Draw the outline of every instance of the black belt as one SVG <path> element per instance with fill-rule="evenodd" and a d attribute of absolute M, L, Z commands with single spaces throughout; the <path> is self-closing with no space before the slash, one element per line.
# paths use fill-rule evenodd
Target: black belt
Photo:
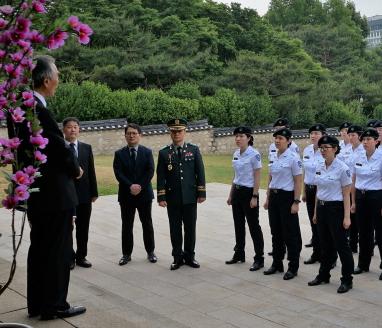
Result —
<path fill-rule="evenodd" d="M 318 200 L 317 198 L 317 203 L 322 206 L 335 206 L 342 205 L 343 203 L 343 201 L 330 201 Z"/>
<path fill-rule="evenodd" d="M 360 189 L 356 189 L 356 192 L 358 192 L 362 194 L 371 194 L 375 193 L 382 192 L 382 190 L 370 190 Z"/>
<path fill-rule="evenodd" d="M 235 184 L 234 183 L 235 189 L 240 190 L 240 189 L 245 190 L 251 190 L 254 188 L 252 187 L 248 187 Z"/>
<path fill-rule="evenodd" d="M 316 185 L 309 184 L 305 184 L 305 188 L 308 189 L 315 189 L 316 187 Z"/>
<path fill-rule="evenodd" d="M 270 192 L 275 194 L 282 193 L 290 193 L 295 191 L 288 191 L 281 189 L 270 189 Z"/>

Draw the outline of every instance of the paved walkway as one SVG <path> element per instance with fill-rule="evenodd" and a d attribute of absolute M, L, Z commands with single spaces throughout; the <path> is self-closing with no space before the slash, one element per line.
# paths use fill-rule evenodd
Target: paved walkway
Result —
<path fill-rule="evenodd" d="M 249 272 L 253 247 L 248 238 L 247 263 L 228 266 L 223 263 L 233 255 L 234 234 L 230 208 L 225 203 L 230 186 L 220 184 L 208 184 L 208 201 L 199 207 L 196 255 L 202 266 L 199 270 L 183 267 L 176 271 L 170 271 L 171 253 L 168 222 L 165 210 L 153 205 L 156 250 L 159 260 L 157 264 L 147 262 L 143 246 L 141 229 L 138 218 L 135 227 L 135 245 L 132 260 L 128 265 L 121 267 L 117 265 L 120 255 L 120 219 L 116 196 L 101 197 L 95 204 L 91 225 L 88 259 L 94 264 L 91 269 L 76 268 L 72 271 L 69 298 L 71 304 L 84 304 L 87 308 L 87 314 L 65 320 L 45 322 L 27 318 L 26 301 L 26 255 L 29 237 L 27 229 L 19 257 L 17 273 L 10 290 L 0 297 L 0 322 L 24 322 L 35 327 L 106 327 L 149 328 L 164 327 L 168 328 L 203 327 L 211 328 L 246 327 L 305 327 L 382 327 L 382 281 L 379 281 L 379 255 L 374 256 L 370 272 L 356 277 L 353 290 L 343 296 L 336 293 L 340 276 L 339 267 L 333 270 L 331 284 L 309 288 L 306 283 L 317 275 L 318 265 L 303 265 L 302 261 L 310 256 L 311 249 L 303 248 L 299 275 L 291 281 L 282 281 L 282 275 L 264 276 L 262 271 Z M 3 280 L 9 270 L 10 244 L 5 232 L 9 231 L 9 212 L 0 208 L 0 231 L 4 234 L 0 239 L 0 279 Z M 304 244 L 310 239 L 310 229 L 304 204 L 300 216 Z M 266 252 L 270 251 L 270 236 L 266 211 L 261 210 L 260 215 L 265 238 Z M 266 256 L 266 266 L 271 265 L 271 259 Z M 265 197 L 262 191 L 261 203 Z"/>

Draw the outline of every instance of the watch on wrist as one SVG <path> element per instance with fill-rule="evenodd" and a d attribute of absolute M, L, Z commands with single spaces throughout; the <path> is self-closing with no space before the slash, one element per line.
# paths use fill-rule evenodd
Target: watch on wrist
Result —
<path fill-rule="evenodd" d="M 297 204 L 298 204 L 302 201 L 298 199 L 294 199 L 294 203 Z"/>

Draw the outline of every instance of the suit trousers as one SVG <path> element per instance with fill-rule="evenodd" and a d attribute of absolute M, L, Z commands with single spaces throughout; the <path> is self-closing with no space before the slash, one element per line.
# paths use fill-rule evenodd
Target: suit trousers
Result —
<path fill-rule="evenodd" d="M 382 199 L 382 190 L 364 191 L 356 190 L 356 213 L 359 226 L 359 255 L 358 266 L 362 269 L 369 269 L 369 267 L 374 247 L 374 232 L 375 230 L 375 235 L 380 254 L 382 257 L 382 219 L 381 215 Z"/>
<path fill-rule="evenodd" d="M 235 232 L 236 244 L 234 250 L 239 257 L 245 255 L 245 245 L 246 233 L 245 222 L 247 222 L 254 246 L 255 254 L 254 260 L 262 262 L 264 261 L 263 254 L 264 256 L 264 243 L 262 230 L 259 221 L 259 199 L 258 202 L 258 206 L 254 208 L 250 208 L 250 202 L 252 198 L 253 188 L 242 187 L 238 188 L 234 187 L 232 197 L 232 208 Z"/>
<path fill-rule="evenodd" d="M 350 236 L 349 234 L 350 240 L 350 246 L 352 250 L 356 251 L 358 247 L 359 239 L 359 227 L 357 217 L 355 213 L 351 213 L 350 216 L 351 221 L 350 232 Z"/>
<path fill-rule="evenodd" d="M 192 260 L 194 257 L 195 251 L 196 230 L 197 210 L 197 206 L 196 202 L 191 204 L 168 204 L 167 208 L 169 220 L 171 241 L 172 245 L 172 254 L 175 260 L 180 260 L 182 257 L 186 260 Z M 182 224 L 184 228 L 184 252 L 182 247 L 183 241 Z"/>
<path fill-rule="evenodd" d="M 348 239 L 348 231 L 343 227 L 344 211 L 344 206 L 342 201 L 326 202 L 322 203 L 318 201 L 316 214 L 317 218 L 317 226 L 322 253 L 321 254 L 321 263 L 319 271 L 319 276 L 323 279 L 330 278 L 330 271 L 337 251 L 342 265 L 341 271 L 342 273 L 341 281 L 347 283 L 351 282 L 354 269 L 354 262 L 352 253 Z"/>
<path fill-rule="evenodd" d="M 312 242 L 313 252 L 311 256 L 314 259 L 320 259 L 320 255 L 321 253 L 318 233 L 317 229 L 317 225 L 313 223 L 313 218 L 314 214 L 316 197 L 316 193 L 317 187 L 313 185 L 305 185 L 306 203 L 308 215 L 311 227 L 312 235 Z"/>
<path fill-rule="evenodd" d="M 147 253 L 153 252 L 155 248 L 154 231 L 152 221 L 152 200 L 145 202 L 120 202 L 121 213 L 122 223 L 122 251 L 123 255 L 129 256 L 132 254 L 134 242 L 133 233 L 133 229 L 134 221 L 136 210 L 138 211 L 139 217 L 142 225 L 144 245 Z"/>
<path fill-rule="evenodd" d="M 75 258 L 78 260 L 84 259 L 87 255 L 87 246 L 88 242 L 89 226 L 92 209 L 92 203 L 81 203 L 76 208 L 76 218 L 75 222 L 76 226 L 76 236 L 77 250 L 75 253 Z"/>
<path fill-rule="evenodd" d="M 285 252 L 285 245 L 287 249 L 289 264 L 287 269 L 293 272 L 297 272 L 299 267 L 299 259 L 302 246 L 302 242 L 298 214 L 291 214 L 291 209 L 294 199 L 294 191 L 286 191 L 278 189 L 271 189 L 269 197 L 268 212 L 272 237 L 273 251 L 273 265 L 277 267 L 281 267 Z"/>
<path fill-rule="evenodd" d="M 54 314 L 55 310 L 65 310 L 70 306 L 66 301 L 70 276 L 70 267 L 72 247 L 72 218 L 74 210 L 69 210 L 53 212 L 28 213 L 28 218 L 31 223 L 30 242 L 27 264 L 27 300 L 29 313 L 38 313 L 46 315 Z"/>

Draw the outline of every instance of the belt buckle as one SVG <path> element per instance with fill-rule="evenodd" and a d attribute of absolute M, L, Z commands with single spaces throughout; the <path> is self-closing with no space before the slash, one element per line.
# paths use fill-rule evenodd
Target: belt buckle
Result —
<path fill-rule="evenodd" d="M 235 187 L 238 191 L 240 188 L 240 186 L 239 185 L 235 185 Z"/>
<path fill-rule="evenodd" d="M 367 190 L 364 189 L 360 190 L 363 195 L 367 192 L 365 191 Z"/>
<path fill-rule="evenodd" d="M 319 204 L 323 206 L 325 205 L 325 201 L 321 200 L 319 200 Z"/>
<path fill-rule="evenodd" d="M 278 190 L 276 189 L 272 189 L 272 192 L 276 194 L 278 193 Z"/>

